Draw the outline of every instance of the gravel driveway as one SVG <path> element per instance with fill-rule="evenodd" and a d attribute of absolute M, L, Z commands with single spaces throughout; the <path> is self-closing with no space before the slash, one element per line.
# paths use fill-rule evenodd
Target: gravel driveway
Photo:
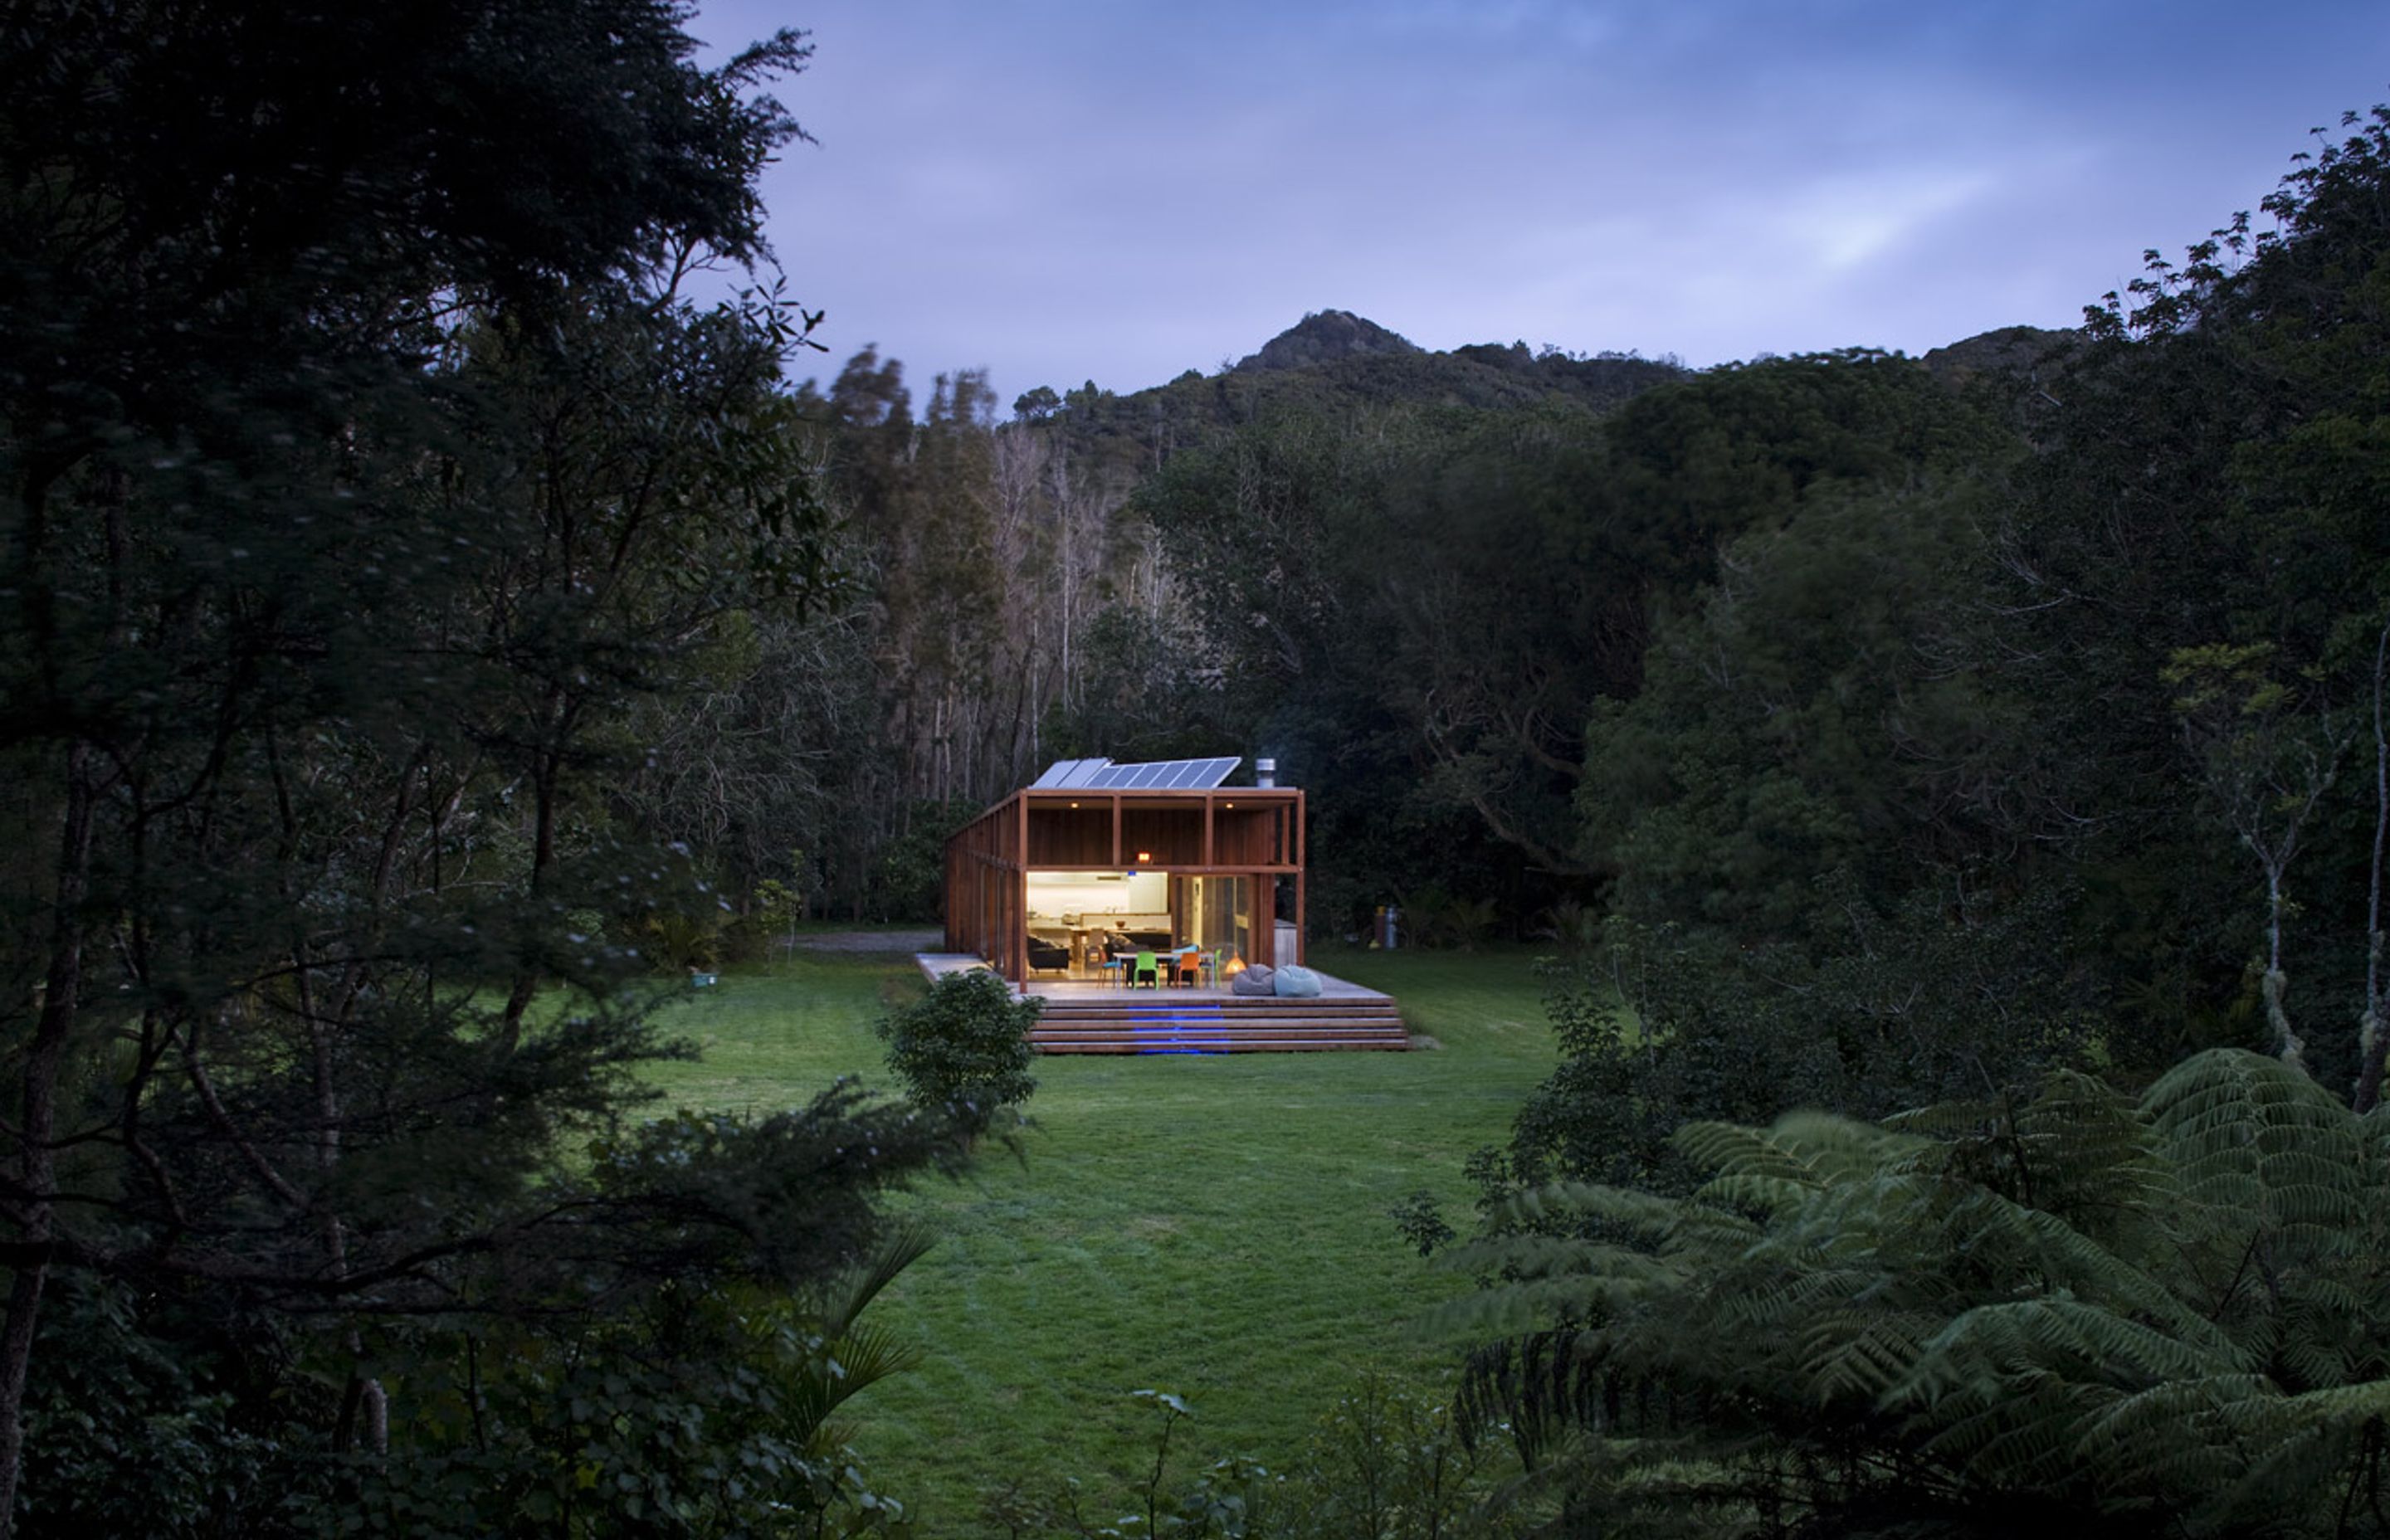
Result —
<path fill-rule="evenodd" d="M 849 953 L 887 953 L 907 955 L 940 949 L 944 943 L 944 932 L 933 929 L 877 930 L 814 932 L 798 936 L 795 945 L 801 950 Z"/>

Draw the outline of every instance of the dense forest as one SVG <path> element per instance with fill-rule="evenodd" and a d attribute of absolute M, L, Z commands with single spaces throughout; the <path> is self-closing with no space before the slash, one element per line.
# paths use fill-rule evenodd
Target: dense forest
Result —
<path fill-rule="evenodd" d="M 1483 1534 L 1974 1534 L 2090 1521 L 2149 1534 L 2390 1532 L 2384 874 L 2390 819 L 2390 111 L 2345 119 L 2260 206 L 2057 331 L 1999 331 L 1915 359 L 1861 350 L 1720 366 L 1501 343 L 1433 353 L 1344 312 L 1316 314 L 1235 366 L 1126 395 L 1038 386 L 1004 405 L 978 372 L 916 377 L 867 348 L 831 371 L 762 242 L 757 175 L 801 130 L 772 94 L 808 57 L 792 32 L 702 69 L 674 6 L 623 0 L 348 12 L 33 0 L 0 22 L 0 1534 L 820 1534 L 899 1527 L 833 1415 L 889 1350 L 855 1316 L 920 1244 L 883 1217 L 885 1188 L 971 1161 L 985 1122 L 840 1085 L 775 1115 L 652 1117 L 639 1069 L 691 1051 L 651 1020 L 673 969 L 755 954 L 791 918 L 933 918 L 944 836 L 1054 757 L 1268 753 L 1312 799 L 1316 927 L 1334 938 L 1393 901 L 1427 947 L 1529 939 L 1547 951 L 1561 1065 L 1475 1164 L 1476 1214 L 1406 1213 L 1412 1238 L 1484 1285 L 1446 1323 L 1471 1345 L 1462 1422 L 1526 1473 Z"/>

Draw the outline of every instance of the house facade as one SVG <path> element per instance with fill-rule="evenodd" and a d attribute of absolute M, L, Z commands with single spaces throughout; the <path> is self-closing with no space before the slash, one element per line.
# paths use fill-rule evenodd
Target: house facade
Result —
<path fill-rule="evenodd" d="M 1301 961 L 1304 903 L 1304 793 L 1296 788 L 1222 785 L 1240 759 L 1124 764 L 1103 760 L 1065 761 L 982 815 L 949 840 L 945 852 L 945 943 L 948 952 L 979 956 L 1017 986 L 1033 981 L 1119 982 L 1123 956 L 1198 947 L 1218 970 Z"/>

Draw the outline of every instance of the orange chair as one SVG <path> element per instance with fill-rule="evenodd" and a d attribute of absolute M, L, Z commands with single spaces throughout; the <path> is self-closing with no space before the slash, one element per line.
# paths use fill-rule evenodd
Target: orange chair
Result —
<path fill-rule="evenodd" d="M 1191 987 L 1201 984 L 1201 949 L 1188 948 L 1178 953 L 1175 960 L 1172 982 L 1176 985 Z"/>

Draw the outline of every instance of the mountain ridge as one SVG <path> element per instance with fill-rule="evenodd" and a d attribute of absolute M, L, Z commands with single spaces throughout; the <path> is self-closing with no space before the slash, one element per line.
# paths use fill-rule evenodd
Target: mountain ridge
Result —
<path fill-rule="evenodd" d="M 1294 369 L 1374 353 L 1419 353 L 1427 351 L 1396 333 L 1350 311 L 1332 309 L 1308 313 L 1297 323 L 1268 340 L 1259 350 L 1232 366 L 1232 372 L 1247 373 L 1274 369 Z"/>

